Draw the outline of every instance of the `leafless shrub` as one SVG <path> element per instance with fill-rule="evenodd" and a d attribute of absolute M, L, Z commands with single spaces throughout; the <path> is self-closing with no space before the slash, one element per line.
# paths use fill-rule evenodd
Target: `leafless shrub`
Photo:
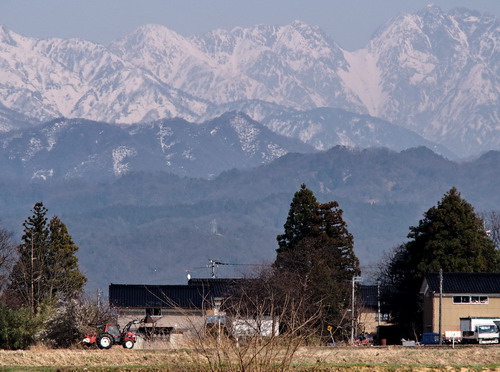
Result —
<path fill-rule="evenodd" d="M 16 258 L 16 247 L 12 239 L 13 235 L 12 232 L 0 227 L 0 291 L 3 291 L 6 287 L 7 283 L 7 279 L 9 276 Z"/>
<path fill-rule="evenodd" d="M 293 296 L 289 293 L 280 292 L 272 281 L 272 276 L 263 273 L 259 278 L 245 281 L 238 287 L 233 295 L 225 298 L 215 313 L 218 320 L 224 319 L 223 324 L 218 322 L 210 329 L 205 328 L 196 330 L 190 346 L 197 351 L 196 355 L 206 362 L 210 371 L 252 371 L 289 370 L 299 347 L 308 343 L 315 335 L 315 328 L 311 326 L 317 323 L 321 315 L 320 311 L 309 313 L 303 311 L 309 305 L 307 297 Z"/>
<path fill-rule="evenodd" d="M 489 212 L 485 212 L 480 214 L 480 216 L 484 221 L 486 232 L 487 230 L 488 235 L 495 245 L 497 249 L 500 249 L 500 211 L 491 211 Z"/>

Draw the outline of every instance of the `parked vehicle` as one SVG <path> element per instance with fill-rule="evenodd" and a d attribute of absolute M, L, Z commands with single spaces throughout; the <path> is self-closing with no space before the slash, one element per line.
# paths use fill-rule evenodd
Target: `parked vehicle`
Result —
<path fill-rule="evenodd" d="M 428 333 L 423 333 L 420 340 L 420 344 L 423 345 L 435 345 L 439 344 L 439 335 L 438 333 L 426 332 Z"/>
<path fill-rule="evenodd" d="M 373 336 L 367 333 L 361 333 L 356 337 L 354 341 L 354 345 L 359 346 L 369 346 L 373 345 Z"/>
<path fill-rule="evenodd" d="M 136 341 L 136 334 L 130 331 L 131 325 L 141 323 L 137 320 L 133 320 L 126 324 L 122 331 L 120 331 L 119 325 L 114 323 L 108 323 L 104 325 L 98 326 L 98 332 L 93 333 L 86 335 L 82 342 L 86 345 L 97 345 L 101 349 L 110 349 L 114 344 L 121 345 L 127 349 L 132 349 Z"/>
<path fill-rule="evenodd" d="M 460 318 L 460 329 L 462 332 L 462 342 L 465 343 L 494 344 L 499 343 L 500 335 L 500 318 L 480 317 L 468 317 L 466 318 Z"/>

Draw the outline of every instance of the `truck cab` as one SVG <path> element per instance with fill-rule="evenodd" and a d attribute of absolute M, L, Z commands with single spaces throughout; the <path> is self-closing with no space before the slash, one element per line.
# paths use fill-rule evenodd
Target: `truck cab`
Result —
<path fill-rule="evenodd" d="M 462 341 L 465 343 L 494 344 L 499 343 L 500 335 L 498 324 L 500 322 L 500 318 L 479 318 L 469 317 L 467 318 L 461 318 L 460 320 L 462 335 Z"/>

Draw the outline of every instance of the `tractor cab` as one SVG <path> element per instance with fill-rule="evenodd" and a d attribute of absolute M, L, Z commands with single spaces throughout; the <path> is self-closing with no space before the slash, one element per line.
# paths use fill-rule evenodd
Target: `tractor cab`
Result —
<path fill-rule="evenodd" d="M 105 332 L 109 334 L 114 338 L 115 342 L 119 342 L 119 341 L 121 338 L 121 333 L 118 325 L 116 324 L 106 324 L 106 327 L 104 331 Z"/>

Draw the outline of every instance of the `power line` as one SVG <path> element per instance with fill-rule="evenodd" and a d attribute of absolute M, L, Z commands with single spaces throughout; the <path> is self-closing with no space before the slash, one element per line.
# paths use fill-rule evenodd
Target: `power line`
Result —
<path fill-rule="evenodd" d="M 217 267 L 220 266 L 271 266 L 268 264 L 260 264 L 238 263 L 230 263 L 219 261 L 220 260 L 208 259 L 209 263 L 206 266 L 202 267 L 196 267 L 193 269 L 198 269 L 209 268 L 211 273 L 211 278 L 213 279 L 217 278 L 217 273 L 216 275 Z"/>

